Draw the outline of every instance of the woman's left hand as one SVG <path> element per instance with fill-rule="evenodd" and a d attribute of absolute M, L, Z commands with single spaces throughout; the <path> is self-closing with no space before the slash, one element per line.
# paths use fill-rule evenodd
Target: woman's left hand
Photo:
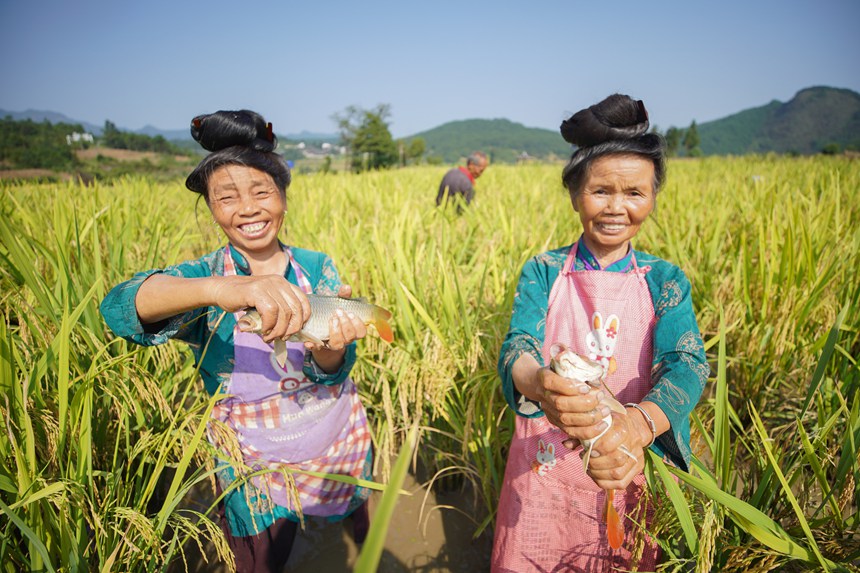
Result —
<path fill-rule="evenodd" d="M 644 465 L 644 456 L 643 443 L 631 417 L 629 415 L 612 412 L 612 424 L 608 431 L 601 437 L 595 445 L 590 458 L 587 473 L 599 487 L 605 490 L 614 489 L 625 489 L 632 481 L 634 477 L 643 471 Z M 635 457 L 635 461 L 621 449 L 622 446 Z"/>
<path fill-rule="evenodd" d="M 338 310 L 331 318 L 329 324 L 329 339 L 326 345 L 321 345 L 310 342 L 305 342 L 305 347 L 312 352 L 315 360 L 322 369 L 328 372 L 335 372 L 342 363 L 346 347 L 353 342 L 366 336 L 367 332 L 366 325 L 354 314 Z M 337 295 L 342 298 L 349 298 L 353 295 L 350 285 L 340 285 Z"/>

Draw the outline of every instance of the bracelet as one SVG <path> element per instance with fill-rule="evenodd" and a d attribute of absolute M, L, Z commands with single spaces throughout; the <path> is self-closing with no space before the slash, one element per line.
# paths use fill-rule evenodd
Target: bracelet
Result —
<path fill-rule="evenodd" d="M 656 427 L 655 423 L 653 419 L 641 405 L 636 403 L 627 403 L 624 407 L 631 407 L 637 409 L 643 416 L 650 428 L 652 434 L 652 438 L 649 444 L 644 447 L 649 448 L 655 443 L 657 435 Z"/>

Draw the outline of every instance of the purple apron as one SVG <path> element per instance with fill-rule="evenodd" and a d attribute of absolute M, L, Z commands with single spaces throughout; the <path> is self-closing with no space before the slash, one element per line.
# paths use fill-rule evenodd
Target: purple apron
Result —
<path fill-rule="evenodd" d="M 213 417 L 223 422 L 235 437 L 248 471 L 294 469 L 361 477 L 370 448 L 371 441 L 364 410 L 353 382 L 349 378 L 339 384 L 328 386 L 309 381 L 302 371 L 305 352 L 303 343 L 287 342 L 288 355 L 285 366 L 281 367 L 274 356 L 272 344 L 265 343 L 259 335 L 242 332 L 234 326 L 234 369 L 223 391 L 228 397 L 220 401 L 213 410 Z M 339 516 L 350 512 L 355 486 L 298 473 L 275 471 L 252 478 L 247 484 L 249 501 L 256 503 L 255 512 L 266 511 L 271 503 L 287 508 L 290 512 L 320 516 Z M 286 246 L 285 253 L 303 291 L 310 294 L 311 287 L 304 273 Z M 228 247 L 225 251 L 225 276 L 236 275 L 235 266 Z M 238 320 L 244 312 L 234 314 Z"/>

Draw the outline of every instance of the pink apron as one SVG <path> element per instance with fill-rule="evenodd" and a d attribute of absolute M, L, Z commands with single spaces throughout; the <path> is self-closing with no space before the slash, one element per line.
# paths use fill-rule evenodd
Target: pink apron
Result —
<path fill-rule="evenodd" d="M 644 487 L 644 475 L 638 475 L 625 491 L 616 491 L 614 504 L 625 525 L 625 541 L 620 549 L 612 550 L 608 543 L 603 515 L 606 494 L 584 472 L 579 447 L 572 452 L 561 444 L 568 437 L 543 417 L 529 418 L 517 416 L 497 514 L 492 564 L 492 571 L 522 573 L 528 571 L 596 572 L 629 569 L 633 526 L 624 515 L 633 515 Z M 644 276 L 651 268 L 639 268 L 633 258 L 634 269 L 628 273 L 597 271 L 572 271 L 577 249 L 574 245 L 550 294 L 542 354 L 545 364 L 549 363 L 551 345 L 558 342 L 611 368 L 606 383 L 621 403 L 639 402 L 651 388 L 652 334 L 655 318 L 652 299 Z M 656 545 L 648 543 L 639 564 L 639 571 L 654 571 L 659 554 Z"/>
<path fill-rule="evenodd" d="M 234 368 L 229 381 L 222 391 L 231 396 L 220 401 L 213 410 L 213 417 L 224 422 L 236 437 L 245 463 L 253 470 L 286 468 L 347 475 L 360 478 L 370 449 L 371 441 L 365 413 L 354 384 L 350 379 L 332 386 L 317 384 L 307 379 L 302 370 L 305 350 L 302 343 L 287 342 L 288 358 L 284 367 L 276 361 L 271 343 L 265 343 L 259 335 L 242 332 L 234 327 Z M 300 506 L 299 508 L 281 472 L 272 472 L 251 479 L 248 489 L 249 502 L 253 501 L 252 515 L 269 512 L 271 502 L 297 513 L 320 516 L 337 516 L 349 513 L 355 486 L 298 473 L 292 474 Z M 305 274 L 293 258 L 288 247 L 285 253 L 296 274 L 299 285 L 306 294 L 312 290 Z M 235 266 L 228 247 L 225 251 L 225 276 L 236 275 Z M 238 320 L 245 312 L 239 312 L 234 314 Z"/>

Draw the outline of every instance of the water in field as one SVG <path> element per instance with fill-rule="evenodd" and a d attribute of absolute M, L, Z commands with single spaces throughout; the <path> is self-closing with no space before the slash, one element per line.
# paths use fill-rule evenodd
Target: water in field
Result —
<path fill-rule="evenodd" d="M 458 491 L 439 493 L 430 492 L 425 502 L 426 490 L 409 474 L 402 488 L 414 494 L 400 497 L 386 537 L 386 543 L 378 571 L 384 573 L 421 572 L 479 573 L 488 571 L 492 541 L 492 531 L 485 532 L 478 540 L 471 540 L 476 527 L 469 516 L 474 516 L 475 512 L 468 495 Z M 352 522 L 348 519 L 338 523 L 329 523 L 322 519 L 309 519 L 305 531 L 299 531 L 286 571 L 293 573 L 332 573 L 352 571 L 359 551 L 352 537 Z M 189 571 L 196 573 L 219 573 L 226 570 L 225 566 L 217 562 L 211 547 L 206 547 L 211 564 L 199 563 L 196 568 L 191 564 L 196 560 L 189 557 Z M 371 519 L 381 495 L 375 491 L 370 500 Z M 181 562 L 173 564 L 170 571 L 176 573 L 184 570 Z"/>

